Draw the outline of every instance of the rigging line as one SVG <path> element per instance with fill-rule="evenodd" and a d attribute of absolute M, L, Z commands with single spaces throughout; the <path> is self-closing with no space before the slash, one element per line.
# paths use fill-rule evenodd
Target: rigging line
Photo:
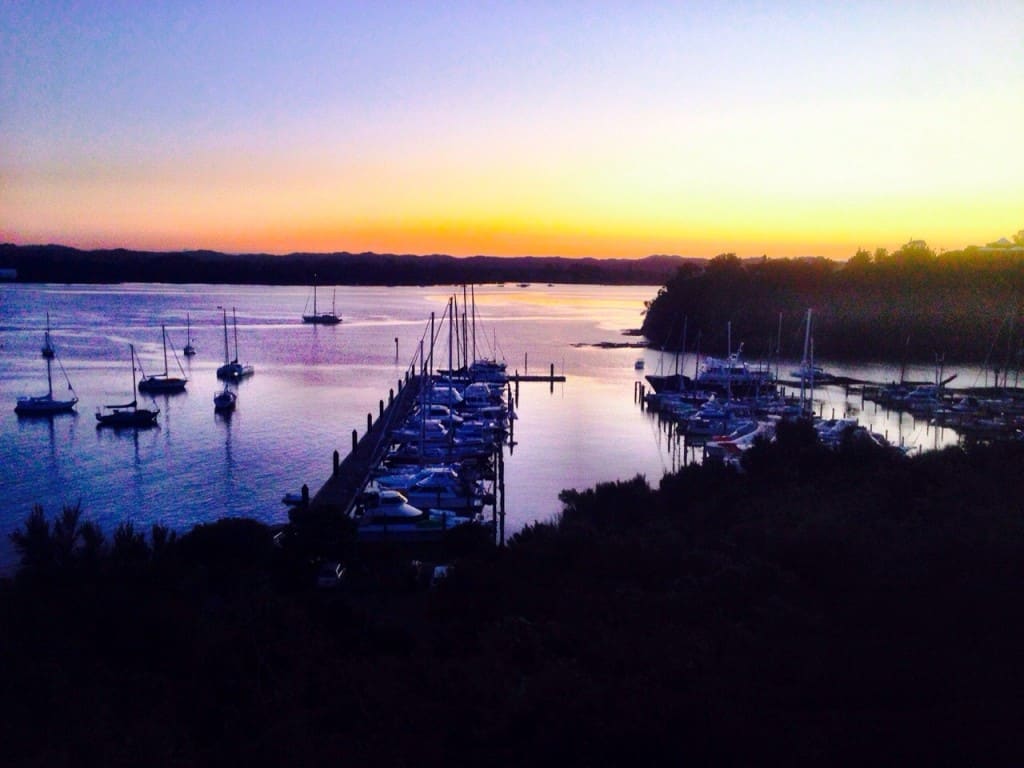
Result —
<path fill-rule="evenodd" d="M 172 353 L 180 372 L 181 372 L 183 379 L 186 375 L 179 358 L 178 357 L 174 346 L 172 343 L 171 347 Z"/>
<path fill-rule="evenodd" d="M 60 359 L 55 355 L 59 366 L 66 380 L 68 387 L 70 391 L 74 392 L 74 389 Z"/>

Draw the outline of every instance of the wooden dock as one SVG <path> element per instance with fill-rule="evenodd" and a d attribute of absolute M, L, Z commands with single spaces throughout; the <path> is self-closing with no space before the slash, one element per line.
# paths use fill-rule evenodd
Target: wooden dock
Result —
<path fill-rule="evenodd" d="M 329 478 L 310 500 L 309 509 L 316 511 L 332 511 L 342 515 L 349 515 L 358 495 L 365 486 L 371 470 L 380 463 L 388 446 L 388 433 L 401 423 L 410 411 L 419 393 L 421 382 L 420 375 L 410 375 L 399 387 L 398 393 L 385 405 L 381 400 L 378 418 L 374 421 L 371 414 L 367 415 L 368 429 L 361 439 L 357 440 L 355 429 L 352 434 L 352 450 L 344 460 L 339 461 L 338 452 L 335 452 L 333 470 Z"/>

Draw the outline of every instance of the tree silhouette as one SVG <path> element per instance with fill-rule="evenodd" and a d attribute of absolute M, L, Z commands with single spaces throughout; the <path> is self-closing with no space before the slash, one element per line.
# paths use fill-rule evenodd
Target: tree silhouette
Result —
<path fill-rule="evenodd" d="M 50 525 L 45 516 L 42 505 L 35 504 L 23 524 L 22 528 L 11 533 L 9 537 L 20 557 L 22 570 L 30 572 L 36 572 L 52 567 L 54 556 L 53 541 L 51 537 Z"/>

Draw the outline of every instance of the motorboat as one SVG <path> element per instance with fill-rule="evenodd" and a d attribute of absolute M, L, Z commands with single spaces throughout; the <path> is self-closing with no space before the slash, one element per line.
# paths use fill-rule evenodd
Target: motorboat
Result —
<path fill-rule="evenodd" d="M 705 454 L 708 459 L 730 462 L 738 462 L 743 452 L 752 447 L 758 438 L 769 440 L 773 438 L 775 433 L 775 421 L 765 420 L 754 422 L 743 422 L 741 426 L 728 435 L 717 436 L 705 444 Z"/>
<path fill-rule="evenodd" d="M 96 415 L 97 427 L 111 427 L 120 428 L 124 427 L 137 428 L 144 428 L 154 426 L 159 412 L 159 408 L 147 409 L 138 408 L 136 398 L 125 404 L 103 406 L 103 410 L 98 409 Z M 135 374 L 135 360 L 134 345 L 130 345 L 132 376 L 132 392 L 134 393 L 136 387 Z"/>
<path fill-rule="evenodd" d="M 913 389 L 903 397 L 899 404 L 912 413 L 930 413 L 944 405 L 941 396 L 941 388 L 937 385 L 920 385 Z"/>
<path fill-rule="evenodd" d="M 78 400 L 70 381 L 59 360 L 57 361 L 65 377 L 71 396 L 67 398 L 54 398 L 52 379 L 52 361 L 57 359 L 51 343 L 48 329 L 44 344 L 44 350 L 50 348 L 54 353 L 50 355 L 43 354 L 46 364 L 48 390 L 46 394 L 34 396 L 18 396 L 14 410 L 19 416 L 42 416 L 63 413 L 72 412 Z"/>
<path fill-rule="evenodd" d="M 462 393 L 463 403 L 463 407 L 471 410 L 476 408 L 485 407 L 497 404 L 500 400 L 500 395 L 496 397 L 490 386 L 484 382 L 475 382 L 466 386 Z"/>
<path fill-rule="evenodd" d="M 835 376 L 824 369 L 821 366 L 808 363 L 804 363 L 798 368 L 793 370 L 790 375 L 795 379 L 806 382 L 823 383 L 834 381 Z"/>
<path fill-rule="evenodd" d="M 164 367 L 163 372 L 149 376 L 145 376 L 138 382 L 138 391 L 149 393 L 171 393 L 184 391 L 187 383 L 183 370 L 181 370 L 182 376 L 170 376 L 168 371 L 167 340 L 166 328 L 162 326 L 163 355 Z M 180 361 L 178 363 L 179 369 L 181 369 Z"/>
<path fill-rule="evenodd" d="M 736 352 L 725 358 L 706 358 L 694 381 L 695 387 L 740 397 L 766 392 L 774 386 L 774 376 L 768 368 L 752 368 L 741 359 L 741 352 Z"/>
<path fill-rule="evenodd" d="M 457 514 L 450 510 L 440 510 L 426 511 L 412 505 L 402 493 L 394 489 L 368 488 L 359 496 L 353 513 L 358 541 L 367 542 L 415 542 L 439 540 L 448 531 L 455 527 L 473 522 L 473 517 Z"/>
<path fill-rule="evenodd" d="M 411 504 L 421 509 L 449 509 L 472 513 L 479 512 L 483 506 L 486 494 L 482 481 L 470 482 L 463 479 L 450 467 L 425 469 L 408 476 L 396 475 L 380 477 L 376 481 L 378 486 L 400 491 Z"/>
<path fill-rule="evenodd" d="M 428 404 L 441 404 L 449 407 L 458 406 L 463 403 L 463 397 L 459 390 L 453 386 L 439 384 L 435 383 L 424 394 L 423 401 Z"/>

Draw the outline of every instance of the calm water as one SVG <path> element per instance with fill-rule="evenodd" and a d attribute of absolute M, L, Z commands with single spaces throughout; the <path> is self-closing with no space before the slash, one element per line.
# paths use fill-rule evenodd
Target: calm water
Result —
<path fill-rule="evenodd" d="M 18 527 L 34 503 L 41 503 L 51 517 L 66 503 L 81 502 L 85 517 L 99 522 L 108 532 L 123 519 L 145 528 L 158 522 L 180 530 L 225 516 L 249 516 L 271 524 L 288 520 L 280 497 L 307 484 L 314 493 L 330 473 L 332 451 L 348 452 L 352 430 L 365 431 L 367 413 L 374 413 L 410 364 L 434 312 L 439 322 L 454 288 L 338 287 L 335 303 L 345 322 L 333 327 L 303 325 L 300 318 L 310 294 L 302 287 L 125 285 L 112 286 L 0 285 L 0 455 L 4 502 L 0 514 L 0 568 L 9 572 L 14 557 L 6 534 Z M 520 386 L 514 449 L 506 457 L 507 533 L 559 512 L 558 491 L 644 474 L 652 483 L 690 457 L 655 416 L 641 411 L 633 401 L 634 384 L 645 373 L 674 370 L 675 359 L 653 350 L 597 348 L 598 343 L 635 341 L 621 332 L 641 325 L 643 304 L 657 293 L 657 287 L 539 286 L 477 288 L 477 352 L 506 360 L 510 371 L 566 374 L 565 384 L 524 383 Z M 98 405 L 132 399 L 128 343 L 133 343 L 146 373 L 163 371 L 160 325 L 164 323 L 189 381 L 186 393 L 156 397 L 160 427 L 140 432 L 97 430 L 93 414 Z M 852 414 L 893 440 L 931 448 L 954 443 L 955 433 L 882 411 L 832 386 L 815 392 L 824 416 Z M 39 353 L 48 312 L 57 353 L 80 400 L 76 415 L 21 419 L 12 412 L 16 395 L 45 393 L 45 364 Z M 238 384 L 238 409 L 228 419 L 214 414 L 211 398 L 222 387 L 214 373 L 225 357 L 221 306 L 237 308 L 239 360 L 255 366 L 255 375 Z M 891 365 L 830 367 L 833 372 L 885 382 L 898 376 Z M 190 315 L 197 356 L 184 358 L 186 312 Z M 439 364 L 447 364 L 447 330 L 435 354 Z M 965 371 L 958 384 L 981 383 L 978 371 Z M 54 367 L 55 392 L 67 391 L 62 373 Z M 931 381 L 933 370 L 909 371 L 912 377 Z M 331 300 L 331 290 L 320 288 L 321 309 Z M 689 355 L 680 362 L 685 372 L 693 372 Z M 633 367 L 643 357 L 646 371 Z"/>

